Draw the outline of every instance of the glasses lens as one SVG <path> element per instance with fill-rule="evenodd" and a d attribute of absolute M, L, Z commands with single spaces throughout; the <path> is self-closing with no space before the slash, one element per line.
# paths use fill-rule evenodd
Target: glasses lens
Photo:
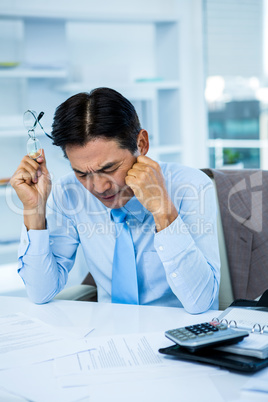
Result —
<path fill-rule="evenodd" d="M 31 110 L 27 110 L 24 114 L 23 119 L 24 125 L 27 130 L 30 130 L 35 127 L 37 120 L 37 116 L 36 112 Z"/>
<path fill-rule="evenodd" d="M 30 158 L 35 160 L 36 159 L 42 154 L 42 149 L 41 144 L 39 140 L 35 138 L 29 138 L 29 139 L 27 142 L 27 153 Z"/>

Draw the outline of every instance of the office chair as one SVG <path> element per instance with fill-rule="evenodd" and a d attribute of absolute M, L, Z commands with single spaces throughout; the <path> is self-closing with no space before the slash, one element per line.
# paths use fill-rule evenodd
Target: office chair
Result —
<path fill-rule="evenodd" d="M 94 279 L 90 273 L 88 273 L 88 274 L 80 285 L 73 286 L 69 288 L 63 289 L 58 295 L 54 297 L 54 299 L 63 300 L 85 301 L 89 301 L 96 302 L 97 300 L 97 287 L 95 282 Z"/>
<path fill-rule="evenodd" d="M 234 299 L 242 299 L 253 300 L 258 298 L 268 287 L 268 271 L 267 267 L 268 253 L 268 171 L 257 169 L 224 170 L 212 169 L 202 169 L 213 181 L 216 188 L 216 195 L 218 198 L 218 216 L 221 220 L 223 231 L 218 223 L 218 231 L 221 261 L 222 265 L 222 274 L 219 299 L 220 299 L 220 309 L 227 307 L 232 301 L 232 293 Z M 229 276 L 227 267 L 229 265 Z"/>
<path fill-rule="evenodd" d="M 219 249 L 220 258 L 221 266 L 221 272 L 219 294 L 219 309 L 222 310 L 226 309 L 234 300 L 231 280 L 229 267 L 227 254 L 224 233 L 221 217 L 219 201 L 216 188 L 216 184 L 214 178 L 210 176 L 214 187 L 216 199 L 217 207 L 217 229 Z"/>

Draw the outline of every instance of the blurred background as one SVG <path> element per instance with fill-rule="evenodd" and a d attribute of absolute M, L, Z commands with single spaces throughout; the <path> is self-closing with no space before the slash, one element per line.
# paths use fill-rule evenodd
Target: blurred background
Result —
<path fill-rule="evenodd" d="M 24 286 L 16 271 L 17 248 L 21 230 L 22 214 L 21 206 L 8 182 L 26 151 L 27 131 L 23 125 L 23 114 L 28 108 L 43 113 L 42 124 L 46 132 L 50 132 L 55 108 L 71 95 L 101 86 L 107 86 L 117 90 L 132 101 L 139 115 L 143 127 L 148 130 L 150 137 L 150 157 L 164 161 L 173 161 L 198 168 L 268 168 L 268 0 L 136 0 L 129 2 L 122 0 L 75 0 L 42 0 L 0 0 L 0 294 L 25 295 Z M 37 135 L 46 153 L 49 169 L 54 180 L 70 170 L 69 163 L 41 130 L 37 130 Z M 81 251 L 69 279 L 68 286 L 80 283 L 86 273 Z"/>

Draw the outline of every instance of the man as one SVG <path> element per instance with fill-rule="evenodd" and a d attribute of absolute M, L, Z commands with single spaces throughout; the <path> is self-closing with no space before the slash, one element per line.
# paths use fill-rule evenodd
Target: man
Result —
<path fill-rule="evenodd" d="M 130 286 L 136 287 L 138 304 L 184 307 L 189 313 L 199 313 L 211 308 L 217 308 L 220 270 L 216 225 L 216 207 L 212 185 L 209 178 L 200 171 L 175 164 L 158 163 L 146 156 L 149 148 L 148 132 L 141 128 L 134 106 L 119 93 L 109 88 L 97 88 L 89 94 L 81 93 L 71 97 L 58 107 L 55 113 L 52 134 L 54 144 L 61 147 L 74 170 L 56 183 L 48 200 L 51 184 L 44 153 L 36 161 L 25 156 L 14 175 L 11 182 L 24 206 L 24 224 L 19 252 L 19 273 L 25 284 L 29 296 L 35 303 L 45 303 L 52 299 L 65 285 L 74 262 L 77 248 L 81 244 L 89 269 L 95 280 L 98 291 L 98 302 L 118 301 L 124 303 L 124 292 Z M 126 215 L 118 226 L 113 212 Z M 117 292 L 123 295 L 121 301 L 112 296 Z M 131 273 L 132 257 L 134 255 L 135 273 Z M 127 243 L 122 245 L 123 237 Z"/>

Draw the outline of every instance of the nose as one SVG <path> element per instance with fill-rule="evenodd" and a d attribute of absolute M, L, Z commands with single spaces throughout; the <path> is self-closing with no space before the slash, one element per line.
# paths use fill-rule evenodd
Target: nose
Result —
<path fill-rule="evenodd" d="M 111 182 L 110 182 L 108 177 L 104 174 L 94 174 L 92 178 L 93 190 L 100 194 L 104 193 L 105 191 L 110 190 L 111 186 Z"/>

